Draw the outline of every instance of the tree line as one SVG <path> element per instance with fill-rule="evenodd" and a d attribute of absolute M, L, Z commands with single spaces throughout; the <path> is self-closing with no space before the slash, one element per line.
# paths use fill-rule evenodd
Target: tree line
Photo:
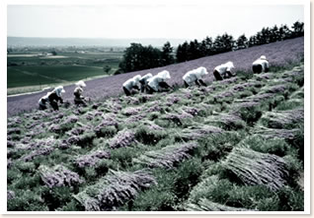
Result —
<path fill-rule="evenodd" d="M 286 25 L 282 25 L 279 27 L 276 25 L 272 27 L 265 27 L 254 35 L 248 38 L 243 34 L 236 39 L 233 36 L 226 33 L 225 34 L 216 36 L 217 38 L 207 37 L 201 41 L 195 40 L 189 41 L 191 42 L 186 41 L 182 44 L 179 44 L 176 50 L 171 46 L 170 42 L 166 42 L 161 49 L 150 46 L 144 46 L 139 43 L 132 43 L 131 46 L 126 49 L 122 60 L 119 65 L 119 69 L 114 73 L 116 74 L 141 70 L 164 66 L 171 64 L 197 59 L 203 57 L 236 50 L 243 49 L 255 46 L 298 37 L 304 36 L 304 23 L 297 21 L 290 28 Z"/>

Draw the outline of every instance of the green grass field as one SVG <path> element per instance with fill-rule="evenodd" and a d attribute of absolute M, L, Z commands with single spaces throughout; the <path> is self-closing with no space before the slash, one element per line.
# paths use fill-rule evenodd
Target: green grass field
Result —
<path fill-rule="evenodd" d="M 29 66 L 19 66 L 17 67 L 8 67 L 8 88 L 27 86 L 39 85 L 48 84 L 52 84 L 60 82 L 70 82 L 97 76 L 105 75 L 102 68 L 98 67 L 78 66 L 33 66 L 35 67 Z"/>
<path fill-rule="evenodd" d="M 25 86 L 37 90 L 46 85 L 57 84 L 62 84 L 75 81 L 82 79 L 86 79 L 113 74 L 117 69 L 123 54 L 123 52 L 90 52 L 92 51 L 84 53 L 64 52 L 59 52 L 57 56 L 38 57 L 35 53 L 19 54 L 21 53 L 9 54 L 7 58 L 8 63 L 7 72 L 7 83 L 8 93 L 14 94 L 26 92 Z M 107 73 L 103 71 L 103 66 L 110 66 L 111 70 Z"/>
<path fill-rule="evenodd" d="M 26 86 L 35 85 L 46 84 L 55 83 L 57 82 L 53 79 L 43 78 L 38 79 L 38 77 L 39 76 L 26 74 L 22 72 L 24 70 L 19 67 L 17 67 L 11 68 L 9 66 L 8 71 L 8 75 L 7 79 L 8 83 L 7 84 L 8 88 Z"/>

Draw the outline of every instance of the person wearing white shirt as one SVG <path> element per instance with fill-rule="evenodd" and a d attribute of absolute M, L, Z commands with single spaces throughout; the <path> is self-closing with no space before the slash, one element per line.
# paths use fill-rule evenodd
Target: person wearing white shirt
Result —
<path fill-rule="evenodd" d="M 41 110 L 43 110 L 47 109 L 47 107 L 46 103 L 49 103 L 49 101 L 48 97 L 50 93 L 49 91 L 45 96 L 41 97 L 38 102 L 39 106 L 40 111 Z"/>
<path fill-rule="evenodd" d="M 215 68 L 213 73 L 215 77 L 216 80 L 222 80 L 226 78 L 228 78 L 236 75 L 232 73 L 232 72 L 234 68 L 233 62 L 229 61 L 229 62 L 220 65 Z"/>
<path fill-rule="evenodd" d="M 164 89 L 169 90 L 167 89 L 171 88 L 166 82 L 166 80 L 170 79 L 170 73 L 166 70 L 160 72 L 159 73 L 148 80 L 147 88 L 147 92 L 150 94 L 154 92 L 160 92 L 164 90 Z"/>
<path fill-rule="evenodd" d="M 269 63 L 265 56 L 263 54 L 259 59 L 255 60 L 252 64 L 252 69 L 254 74 L 255 73 L 268 72 L 269 70 Z"/>
<path fill-rule="evenodd" d="M 141 93 L 144 93 L 147 88 L 148 80 L 153 77 L 151 73 L 149 73 L 141 77 L 140 81 L 141 87 Z"/>
<path fill-rule="evenodd" d="M 86 106 L 87 104 L 83 95 L 82 94 L 84 90 L 82 89 L 87 86 L 86 85 L 84 81 L 81 80 L 75 84 L 76 86 L 76 87 L 73 94 L 74 94 L 75 98 L 74 99 L 74 103 L 77 105 L 81 105 Z"/>
<path fill-rule="evenodd" d="M 137 75 L 123 83 L 123 89 L 126 95 L 129 96 L 132 94 L 133 89 L 135 89 L 139 90 L 140 88 L 140 82 L 141 76 L 139 75 Z"/>
<path fill-rule="evenodd" d="M 206 85 L 202 79 L 204 76 L 208 74 L 208 73 L 205 67 L 199 67 L 199 68 L 189 71 L 182 77 L 184 81 L 185 87 L 189 87 L 190 86 L 194 83 L 195 83 L 199 86 L 204 85 L 202 86 L 206 86 Z"/>

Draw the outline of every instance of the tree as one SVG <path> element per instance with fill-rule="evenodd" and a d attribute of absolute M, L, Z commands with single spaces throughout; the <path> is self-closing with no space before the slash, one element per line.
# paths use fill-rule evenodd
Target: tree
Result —
<path fill-rule="evenodd" d="M 293 37 L 297 37 L 304 36 L 304 23 L 302 22 L 296 21 L 298 22 L 295 22 L 292 26 L 293 32 L 292 30 L 292 35 Z"/>
<path fill-rule="evenodd" d="M 257 40 L 256 36 L 251 36 L 249 39 L 248 45 L 249 47 L 253 47 L 253 46 L 257 45 Z"/>
<path fill-rule="evenodd" d="M 166 42 L 163 47 L 162 49 L 161 56 L 161 62 L 163 66 L 168 65 L 174 63 L 174 58 L 172 54 L 173 52 L 173 48 L 171 46 L 170 42 Z"/>
<path fill-rule="evenodd" d="M 207 56 L 207 50 L 206 41 L 204 40 L 200 43 L 199 48 L 199 53 L 201 57 L 203 57 Z"/>
<path fill-rule="evenodd" d="M 221 53 L 224 52 L 232 51 L 232 50 L 234 46 L 234 41 L 232 36 L 226 33 L 222 35 L 223 36 L 218 35 L 215 40 L 214 43 L 214 48 L 215 54 Z"/>
<path fill-rule="evenodd" d="M 223 48 L 223 52 L 233 51 L 232 50 L 234 46 L 234 43 L 233 36 L 229 35 L 226 33 L 222 35 L 221 39 Z"/>
<path fill-rule="evenodd" d="M 187 56 L 187 60 L 193 60 L 198 58 L 201 57 L 199 47 L 200 47 L 199 42 L 195 39 L 194 41 L 190 41 L 190 43 L 189 43 L 187 51 L 188 51 Z"/>
<path fill-rule="evenodd" d="M 281 27 L 279 29 L 280 40 L 288 39 L 291 38 L 292 31 L 291 33 L 291 31 L 287 25 L 281 25 Z"/>
<path fill-rule="evenodd" d="M 119 67 L 122 71 L 126 72 L 130 72 L 140 70 L 152 68 L 161 66 L 161 52 L 158 48 L 153 48 L 151 45 L 147 46 L 143 46 L 139 43 L 131 43 L 131 46 L 126 49 L 122 60 L 119 65 Z"/>
<path fill-rule="evenodd" d="M 214 54 L 217 54 L 222 52 L 223 50 L 222 40 L 220 35 L 218 35 L 215 39 L 213 44 L 213 48 Z"/>
<path fill-rule="evenodd" d="M 276 24 L 274 27 L 270 29 L 270 42 L 274 42 L 279 41 L 281 37 L 280 34 L 279 30 Z"/>
<path fill-rule="evenodd" d="M 206 55 L 208 56 L 214 54 L 213 45 L 213 39 L 210 37 L 206 37 L 204 41 L 204 42 L 206 46 Z"/>
<path fill-rule="evenodd" d="M 179 44 L 176 51 L 176 62 L 179 62 L 177 63 L 182 62 L 183 62 L 183 54 L 184 56 L 181 44 Z"/>
<path fill-rule="evenodd" d="M 188 60 L 188 48 L 189 46 L 187 41 L 186 40 L 183 44 L 178 46 L 176 54 L 176 60 L 179 64 L 179 62 L 183 62 Z"/>
<path fill-rule="evenodd" d="M 235 45 L 236 43 L 236 50 L 240 49 L 244 49 L 248 47 L 248 43 L 249 43 L 247 38 L 244 33 L 243 35 L 239 36 L 238 40 L 237 38 Z"/>

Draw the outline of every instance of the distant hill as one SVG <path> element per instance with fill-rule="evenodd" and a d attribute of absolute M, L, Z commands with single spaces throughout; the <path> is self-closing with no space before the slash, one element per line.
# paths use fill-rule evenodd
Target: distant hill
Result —
<path fill-rule="evenodd" d="M 139 38 L 123 39 L 101 38 L 54 38 L 20 37 L 7 37 L 8 47 L 25 46 L 94 46 L 117 47 L 127 47 L 131 45 L 129 44 L 135 42 L 144 45 L 161 46 L 168 41 L 174 46 L 178 46 L 178 44 L 183 43 L 186 39 L 177 39 L 155 38 L 145 38 L 141 39 Z"/>

